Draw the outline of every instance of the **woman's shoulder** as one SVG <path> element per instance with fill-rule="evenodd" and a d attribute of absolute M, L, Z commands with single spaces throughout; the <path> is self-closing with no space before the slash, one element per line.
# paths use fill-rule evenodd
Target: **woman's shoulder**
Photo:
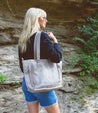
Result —
<path fill-rule="evenodd" d="M 44 40 L 50 40 L 50 39 L 47 33 L 45 32 L 41 32 L 41 39 Z"/>
<path fill-rule="evenodd" d="M 47 37 L 48 38 L 49 37 L 47 33 L 45 32 L 41 32 L 41 37 Z"/>

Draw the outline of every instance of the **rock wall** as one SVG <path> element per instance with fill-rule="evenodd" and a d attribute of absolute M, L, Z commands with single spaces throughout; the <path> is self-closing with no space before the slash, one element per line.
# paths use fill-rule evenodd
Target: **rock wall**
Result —
<path fill-rule="evenodd" d="M 18 40 L 20 36 L 22 30 L 23 24 L 23 16 L 20 20 L 20 16 L 18 19 L 12 16 L 13 15 L 8 16 L 9 13 L 10 15 L 10 11 L 7 12 L 7 7 L 2 10 L 1 8 L 0 19 L 0 74 L 8 75 L 8 79 L 4 82 L 8 83 L 7 85 L 0 87 L 0 113 L 12 113 L 10 112 L 17 113 L 28 113 L 27 107 L 23 93 L 21 89 L 21 84 L 17 87 L 12 88 L 12 86 L 8 87 L 6 86 L 10 84 L 9 83 L 14 82 L 22 82 L 23 74 L 20 69 L 19 67 L 18 56 Z M 85 95 L 83 92 L 84 87 L 88 87 L 84 85 L 80 78 L 81 77 L 76 76 L 76 73 L 81 71 L 81 67 L 75 68 L 70 68 L 66 69 L 64 68 L 70 65 L 70 61 L 68 60 L 64 60 L 63 58 L 63 72 L 62 70 L 63 76 L 63 86 L 60 90 L 56 90 L 56 95 L 57 95 L 61 113 L 98 113 L 98 92 L 97 92 L 92 95 Z M 60 19 L 50 19 L 50 21 L 46 30 L 49 31 L 53 31 L 53 32 L 56 36 L 61 47 L 63 57 L 76 55 L 76 50 L 77 46 L 70 43 L 70 40 L 77 34 L 78 36 L 78 30 L 77 32 L 76 24 L 77 20 L 75 19 L 69 20 L 64 20 L 65 18 L 60 21 Z M 41 106 L 41 113 L 46 113 L 46 111 Z M 77 22 L 85 22 L 84 18 L 81 19 Z M 54 0 L 55 3 L 58 0 Z M 83 103 L 85 103 L 84 107 Z M 74 0 L 77 1 L 79 0 Z"/>

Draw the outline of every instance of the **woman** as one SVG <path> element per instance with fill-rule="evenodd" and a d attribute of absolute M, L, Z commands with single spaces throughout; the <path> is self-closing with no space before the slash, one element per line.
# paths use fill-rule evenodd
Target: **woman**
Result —
<path fill-rule="evenodd" d="M 27 12 L 25 16 L 24 27 L 23 26 L 23 31 L 20 38 L 19 43 L 19 57 L 20 67 L 23 73 L 22 60 L 22 56 L 25 59 L 34 59 L 34 40 L 36 32 L 41 31 L 41 29 L 46 27 L 47 19 L 46 20 L 47 15 L 45 11 L 41 9 L 37 8 L 30 8 Z M 29 113 L 39 113 L 39 109 L 40 105 L 45 108 L 48 113 L 60 113 L 57 101 L 57 98 L 54 91 L 50 91 L 38 93 L 32 93 L 28 91 L 26 86 L 25 79 L 23 76 L 22 89 L 23 91 L 25 96 L 25 100 L 26 100 L 29 111 Z M 40 49 L 41 53 L 40 54 L 41 59 L 49 59 L 53 62 L 57 63 L 61 61 L 62 56 L 60 48 L 56 38 L 53 34 L 52 32 L 47 33 L 43 32 L 41 32 L 41 36 Z M 51 41 L 52 39 L 53 43 Z"/>

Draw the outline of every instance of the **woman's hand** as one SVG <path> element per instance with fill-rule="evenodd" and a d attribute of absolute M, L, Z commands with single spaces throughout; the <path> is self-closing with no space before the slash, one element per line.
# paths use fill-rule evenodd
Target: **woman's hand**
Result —
<path fill-rule="evenodd" d="M 58 43 L 56 38 L 52 32 L 47 32 L 47 33 L 50 38 L 51 39 L 52 39 L 54 43 Z"/>

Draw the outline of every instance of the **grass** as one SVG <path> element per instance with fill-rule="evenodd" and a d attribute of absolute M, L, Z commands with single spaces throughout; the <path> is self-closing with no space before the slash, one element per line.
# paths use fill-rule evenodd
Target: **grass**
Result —
<path fill-rule="evenodd" d="M 1 84 L 8 84 L 4 81 L 6 81 L 8 77 L 8 75 L 5 75 L 1 74 L 0 76 L 0 80 Z M 20 85 L 20 82 L 16 81 L 14 82 L 10 82 L 10 84 L 15 85 Z M 11 79 L 10 78 L 10 80 L 11 80 Z"/>

